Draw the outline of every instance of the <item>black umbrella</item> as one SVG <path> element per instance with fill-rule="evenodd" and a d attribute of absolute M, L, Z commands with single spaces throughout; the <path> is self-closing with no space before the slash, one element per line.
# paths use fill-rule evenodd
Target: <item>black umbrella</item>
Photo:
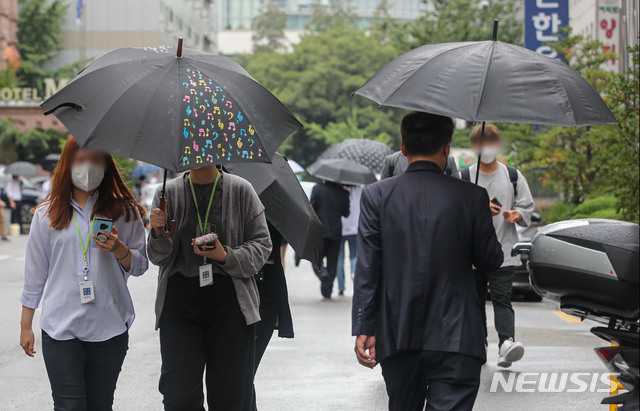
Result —
<path fill-rule="evenodd" d="M 54 113 L 75 137 L 80 146 L 133 158 L 174 171 L 182 171 L 207 165 L 231 162 L 269 162 L 282 142 L 301 125 L 283 104 L 265 88 L 257 82 L 236 62 L 226 57 L 185 49 L 183 54 L 181 39 L 178 48 L 167 46 L 119 49 L 106 54 L 92 63 L 61 90 L 42 104 L 48 113 Z"/>
<path fill-rule="evenodd" d="M 317 159 L 342 158 L 352 160 L 369 168 L 375 173 L 380 173 L 382 169 L 385 157 L 394 152 L 389 146 L 380 142 L 367 139 L 347 139 L 328 148 Z"/>
<path fill-rule="evenodd" d="M 16 176 L 30 176 L 38 174 L 40 171 L 37 166 L 31 163 L 23 161 L 20 161 L 9 164 L 5 169 L 5 173 Z"/>
<path fill-rule="evenodd" d="M 600 96 L 587 81 L 565 63 L 518 46 L 497 41 L 497 19 L 494 23 L 493 39 L 489 41 L 435 44 L 417 48 L 395 59 L 380 70 L 355 93 L 368 98 L 382 105 L 421 111 L 460 118 L 469 121 L 482 122 L 489 121 L 577 127 L 604 124 L 617 124 L 616 120 Z"/>
<path fill-rule="evenodd" d="M 316 265 L 320 265 L 322 260 L 323 233 L 322 225 L 292 169 L 284 157 L 276 153 L 272 160 L 272 164 L 256 163 L 247 163 L 225 164 L 225 168 L 231 173 L 244 178 L 252 184 L 265 207 L 266 218 L 283 236 L 301 258 L 306 259 Z"/>
<path fill-rule="evenodd" d="M 60 159 L 60 154 L 56 153 L 49 153 L 42 162 L 41 164 L 43 168 L 44 169 L 50 172 L 54 171 L 56 166 Z"/>
<path fill-rule="evenodd" d="M 236 62 L 228 58 L 187 49 L 183 51 L 181 37 L 177 49 L 172 46 L 143 47 L 119 49 L 106 54 L 92 63 L 61 90 L 42 104 L 47 114 L 54 113 L 76 138 L 80 146 L 136 159 L 165 168 L 165 183 L 168 170 L 181 171 L 213 164 L 236 162 L 270 162 L 278 147 L 294 131 L 302 126 L 280 101 L 254 79 Z M 162 197 L 164 201 L 165 186 L 163 182 Z"/>
<path fill-rule="evenodd" d="M 341 159 L 317 159 L 312 165 L 307 168 L 307 172 L 315 177 L 326 180 L 349 185 L 367 185 L 376 182 L 377 180 L 371 169 L 355 162 L 351 160 Z"/>

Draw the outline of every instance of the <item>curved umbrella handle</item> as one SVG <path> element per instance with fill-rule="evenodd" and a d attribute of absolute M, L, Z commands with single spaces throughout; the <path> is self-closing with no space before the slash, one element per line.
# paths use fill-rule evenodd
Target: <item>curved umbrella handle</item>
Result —
<path fill-rule="evenodd" d="M 164 237 L 172 237 L 176 230 L 176 220 L 172 220 L 168 222 L 169 229 L 167 231 L 167 225 L 166 223 L 164 228 L 160 234 Z M 166 216 L 167 205 L 167 201 L 166 197 L 161 199 L 162 204 L 162 208 Z"/>

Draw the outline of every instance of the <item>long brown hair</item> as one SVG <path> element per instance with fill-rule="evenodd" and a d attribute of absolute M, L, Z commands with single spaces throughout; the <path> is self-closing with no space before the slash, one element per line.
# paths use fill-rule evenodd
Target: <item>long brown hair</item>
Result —
<path fill-rule="evenodd" d="M 73 193 L 73 187 L 71 175 L 71 169 L 75 154 L 79 147 L 73 136 L 68 138 L 52 178 L 52 188 L 45 200 L 32 211 L 41 206 L 47 207 L 47 212 L 51 221 L 50 226 L 56 229 L 61 229 L 69 226 L 72 216 L 72 210 L 71 201 Z M 115 221 L 125 213 L 125 221 L 130 221 L 131 213 L 137 211 L 143 219 L 146 210 L 134 197 L 124 181 L 111 155 L 104 154 L 106 164 L 104 178 L 97 190 L 101 193 L 94 207 L 92 215 L 99 215 Z"/>

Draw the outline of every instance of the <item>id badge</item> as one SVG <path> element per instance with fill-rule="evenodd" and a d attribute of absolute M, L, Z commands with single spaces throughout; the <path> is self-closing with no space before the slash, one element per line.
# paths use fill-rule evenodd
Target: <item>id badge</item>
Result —
<path fill-rule="evenodd" d="M 94 287 L 93 281 L 80 281 L 79 284 L 80 295 L 80 299 L 82 304 L 93 303 L 95 302 L 95 298 Z"/>
<path fill-rule="evenodd" d="M 205 264 L 207 265 L 203 265 L 199 266 L 199 273 L 200 287 L 203 287 L 208 286 L 213 284 L 212 264 Z"/>

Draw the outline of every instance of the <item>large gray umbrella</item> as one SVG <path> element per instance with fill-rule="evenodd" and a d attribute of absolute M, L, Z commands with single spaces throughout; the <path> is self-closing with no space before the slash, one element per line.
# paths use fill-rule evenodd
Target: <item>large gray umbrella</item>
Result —
<path fill-rule="evenodd" d="M 370 99 L 381 105 L 403 108 L 454 117 L 474 122 L 488 121 L 577 127 L 604 124 L 617 124 L 616 120 L 600 96 L 587 81 L 563 62 L 515 45 L 497 41 L 497 20 L 494 29 L 494 40 L 488 41 L 437 44 L 420 47 L 400 56 L 381 69 L 354 93 Z"/>
<path fill-rule="evenodd" d="M 5 170 L 5 173 L 16 176 L 30 176 L 38 174 L 40 171 L 37 166 L 31 163 L 23 161 L 20 161 L 9 164 Z"/>
<path fill-rule="evenodd" d="M 273 156 L 272 164 L 260 163 L 241 163 L 225 164 L 225 168 L 231 173 L 243 177 L 251 183 L 258 194 L 265 208 L 265 214 L 267 219 L 283 236 L 301 258 L 306 259 L 316 265 L 321 265 L 322 257 L 323 236 L 322 225 L 292 169 L 284 157 L 277 153 Z"/>
<path fill-rule="evenodd" d="M 369 168 L 375 173 L 379 173 L 382 169 L 385 157 L 394 152 L 389 146 L 381 142 L 367 139 L 348 139 L 327 148 L 317 159 L 342 158 L 352 160 Z"/>
<path fill-rule="evenodd" d="M 495 20 L 492 41 L 449 43 L 424 46 L 413 50 L 395 59 L 380 70 L 354 93 L 368 98 L 382 105 L 422 111 L 459 118 L 474 122 L 482 122 L 482 137 L 486 121 L 578 127 L 605 124 L 616 124 L 617 121 L 595 89 L 583 78 L 563 62 L 521 47 L 497 41 L 498 20 Z M 475 183 L 478 182 L 480 167 L 477 167 Z"/>
<path fill-rule="evenodd" d="M 326 180 L 340 183 L 348 185 L 367 185 L 378 181 L 372 171 L 367 167 L 350 160 L 342 159 L 319 159 L 307 168 L 307 172 L 315 177 Z"/>

